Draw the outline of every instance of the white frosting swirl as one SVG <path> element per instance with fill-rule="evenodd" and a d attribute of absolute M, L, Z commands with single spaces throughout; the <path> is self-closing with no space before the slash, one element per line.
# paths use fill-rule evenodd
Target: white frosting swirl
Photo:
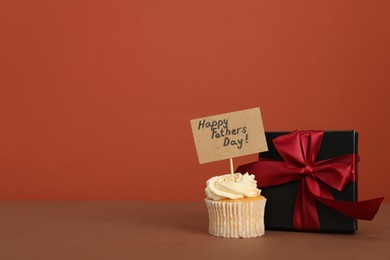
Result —
<path fill-rule="evenodd" d="M 254 175 L 250 175 L 246 172 L 243 176 L 241 173 L 234 173 L 232 181 L 232 174 L 227 174 L 220 176 L 213 177 L 206 181 L 207 186 L 205 190 L 207 198 L 212 200 L 233 199 L 237 199 L 251 197 L 255 197 L 261 194 L 261 190 L 257 188 L 257 182 Z"/>

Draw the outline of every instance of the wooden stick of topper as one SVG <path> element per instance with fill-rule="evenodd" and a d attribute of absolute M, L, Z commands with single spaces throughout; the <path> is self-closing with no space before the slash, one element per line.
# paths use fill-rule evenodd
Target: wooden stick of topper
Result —
<path fill-rule="evenodd" d="M 230 167 L 232 180 L 234 183 L 234 171 L 233 162 L 233 158 L 230 158 Z"/>

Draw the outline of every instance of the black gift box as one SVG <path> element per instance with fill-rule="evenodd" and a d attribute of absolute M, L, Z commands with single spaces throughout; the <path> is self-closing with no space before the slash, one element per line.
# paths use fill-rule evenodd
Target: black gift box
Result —
<path fill-rule="evenodd" d="M 292 230 L 294 209 L 296 200 L 296 196 L 298 189 L 299 181 L 293 181 L 284 184 L 268 187 L 261 188 L 263 194 L 267 199 L 265 214 L 265 225 L 266 229 L 277 230 Z M 343 155 L 351 154 L 355 154 L 356 161 L 354 170 L 357 180 L 358 174 L 357 164 L 358 156 L 358 133 L 352 130 L 350 131 L 325 131 L 323 137 L 321 147 L 316 161 L 328 159 Z M 352 233 L 356 232 L 358 228 L 357 220 L 346 216 L 328 207 L 317 201 L 317 207 L 320 224 L 320 228 L 319 232 Z M 340 192 L 330 187 L 328 188 L 336 200 L 351 201 L 357 201 L 357 181 L 355 181 L 350 181 L 342 192 Z M 260 153 L 260 158 L 268 158 L 274 160 L 283 161 L 283 160 L 273 144 L 272 139 L 290 132 L 265 132 L 269 151 Z"/>

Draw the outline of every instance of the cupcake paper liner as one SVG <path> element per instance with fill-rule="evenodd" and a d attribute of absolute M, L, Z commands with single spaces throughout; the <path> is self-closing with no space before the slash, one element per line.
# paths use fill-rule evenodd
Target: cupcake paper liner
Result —
<path fill-rule="evenodd" d="M 208 210 L 209 218 L 209 234 L 220 237 L 231 238 L 245 238 L 258 237 L 264 235 L 264 210 L 266 202 L 265 198 L 262 199 L 248 200 L 243 199 L 238 201 L 233 200 L 229 201 L 216 201 L 205 199 Z"/>

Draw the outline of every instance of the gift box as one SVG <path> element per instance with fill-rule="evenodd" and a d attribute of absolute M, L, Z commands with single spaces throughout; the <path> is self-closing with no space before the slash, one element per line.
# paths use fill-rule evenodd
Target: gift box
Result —
<path fill-rule="evenodd" d="M 358 202 L 358 133 L 354 131 L 295 131 L 293 132 L 265 132 L 269 151 L 260 153 L 259 161 L 241 166 L 236 170 L 240 172 L 248 172 L 255 175 L 262 193 L 267 199 L 267 205 L 265 211 L 265 229 L 322 232 L 353 233 L 358 229 L 357 218 L 364 219 L 372 219 L 376 213 L 383 198 L 368 201 Z"/>

